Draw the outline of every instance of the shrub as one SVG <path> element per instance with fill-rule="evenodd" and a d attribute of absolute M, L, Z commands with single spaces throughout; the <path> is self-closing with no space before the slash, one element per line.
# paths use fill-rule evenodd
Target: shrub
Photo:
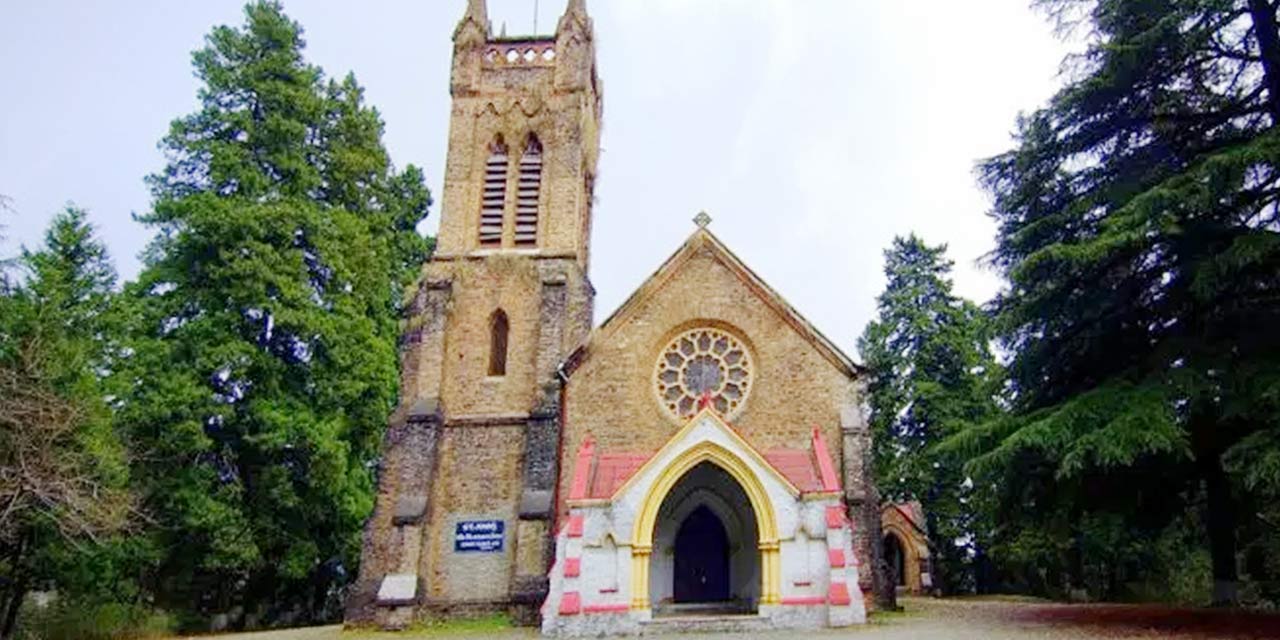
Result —
<path fill-rule="evenodd" d="M 111 602 L 90 604 L 73 602 L 60 599 L 46 606 L 37 606 L 30 601 L 25 605 L 20 617 L 16 636 L 18 640 L 128 640 L 165 637 L 172 634 L 178 626 L 175 618 L 168 614 L 140 604 L 118 603 Z"/>

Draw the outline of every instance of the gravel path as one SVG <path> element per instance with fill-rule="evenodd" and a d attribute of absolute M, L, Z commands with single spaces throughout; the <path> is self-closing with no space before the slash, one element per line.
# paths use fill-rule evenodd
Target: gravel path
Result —
<path fill-rule="evenodd" d="M 796 640 L 800 637 L 847 638 L 854 640 L 1077 640 L 1103 638 L 1120 640 L 1157 638 L 1184 640 L 1253 640 L 1280 637 L 1280 616 L 1226 611 L 1123 605 L 1069 605 L 1009 600 L 977 599 L 936 600 L 909 598 L 903 600 L 904 613 L 874 616 L 872 623 L 864 627 L 799 634 L 792 632 L 745 634 L 685 635 L 677 637 L 756 640 Z M 346 632 L 335 626 L 216 637 L 220 640 L 473 640 L 480 638 L 531 639 L 539 637 L 534 629 L 515 629 L 498 632 L 451 633 L 439 631 L 393 634 Z"/>

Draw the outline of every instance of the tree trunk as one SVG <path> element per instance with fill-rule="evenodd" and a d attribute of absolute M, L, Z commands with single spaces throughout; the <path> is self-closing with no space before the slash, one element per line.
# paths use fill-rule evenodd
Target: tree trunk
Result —
<path fill-rule="evenodd" d="M 868 492 L 867 498 L 860 506 L 864 513 L 863 520 L 867 525 L 871 551 L 870 566 L 872 581 L 872 590 L 877 610 L 884 611 L 899 611 L 896 599 L 896 582 L 893 577 L 894 569 L 885 561 L 883 531 L 880 515 L 880 505 L 878 493 L 874 489 Z"/>
<path fill-rule="evenodd" d="M 925 591 L 947 595 L 953 595 L 952 585 L 956 582 L 955 577 L 949 574 L 954 565 L 949 562 L 951 558 L 943 557 L 942 550 L 949 549 L 934 538 L 939 536 L 938 518 L 936 514 L 936 508 L 929 506 L 937 503 L 932 495 L 927 505 L 924 505 L 926 534 L 929 544 L 933 561 L 930 570 L 932 586 Z"/>
<path fill-rule="evenodd" d="M 27 576 L 22 565 L 28 541 L 28 535 L 21 535 L 13 549 L 10 559 L 13 581 L 5 605 L 3 619 L 0 619 L 0 640 L 8 640 L 13 637 L 16 629 L 16 622 L 28 588 Z"/>
<path fill-rule="evenodd" d="M 4 619 L 0 626 L 0 640 L 8 640 L 14 637 L 17 619 L 27 591 L 28 586 L 25 577 L 19 577 L 13 585 Z"/>
<path fill-rule="evenodd" d="M 884 557 L 883 546 L 883 538 L 877 535 L 873 543 L 873 547 L 879 549 L 878 553 L 874 553 L 876 569 L 873 573 L 873 589 L 876 600 L 876 608 L 883 611 L 900 611 L 896 598 L 897 584 L 896 567 L 891 566 Z"/>
<path fill-rule="evenodd" d="M 1080 510 L 1074 510 L 1072 517 L 1071 534 L 1072 542 L 1068 551 L 1067 566 L 1067 598 L 1073 602 L 1084 602 L 1090 600 L 1084 576 L 1084 535 L 1079 526 L 1081 515 Z"/>
<path fill-rule="evenodd" d="M 1272 126 L 1280 126 L 1280 31 L 1277 26 L 1276 9 L 1266 0 L 1249 0 L 1249 9 L 1260 51 L 1264 75 L 1264 80 L 1267 90 L 1268 110 L 1272 118 Z"/>
<path fill-rule="evenodd" d="M 1209 539 L 1213 577 L 1212 606 L 1231 606 L 1238 603 L 1238 579 L 1236 563 L 1236 514 L 1229 484 L 1218 454 L 1204 456 L 1200 462 L 1205 481 L 1207 501 L 1206 526 Z"/>

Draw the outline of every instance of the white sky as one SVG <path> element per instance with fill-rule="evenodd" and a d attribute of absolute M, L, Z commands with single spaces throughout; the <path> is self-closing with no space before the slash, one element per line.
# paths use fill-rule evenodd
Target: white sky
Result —
<path fill-rule="evenodd" d="M 949 243 L 959 293 L 983 302 L 998 289 L 999 279 L 975 264 L 993 245 L 994 224 L 984 215 L 990 204 L 975 182 L 974 162 L 1008 148 L 1016 114 L 1042 104 L 1058 85 L 1058 69 L 1068 47 L 1053 37 L 1050 23 L 1023 0 L 590 0 L 605 96 L 605 123 L 590 273 L 598 291 L 597 320 L 607 317 L 694 229 L 690 219 L 702 208 L 713 216 L 712 230 L 811 321 L 851 355 L 883 285 L 882 252 L 894 235 L 915 231 L 931 243 Z M 188 56 L 214 24 L 241 24 L 241 1 L 101 1 L 0 2 L 0 193 L 13 199 L 0 256 L 14 255 L 19 244 L 36 245 L 50 216 L 68 200 L 88 208 L 125 278 L 134 277 L 150 231 L 130 219 L 150 206 L 142 177 L 164 166 L 156 145 L 172 119 L 194 110 L 196 87 Z M 464 0 L 286 0 L 286 11 L 306 28 L 307 56 L 334 77 L 353 70 L 386 122 L 385 141 L 396 163 L 423 166 L 433 193 L 439 195 L 447 130 L 450 39 Z M 495 31 L 505 22 L 511 35 L 531 31 L 535 0 L 489 0 Z M 552 31 L 565 0 L 540 0 L 539 32 Z M 433 232 L 440 216 L 438 198 L 426 228 Z"/>

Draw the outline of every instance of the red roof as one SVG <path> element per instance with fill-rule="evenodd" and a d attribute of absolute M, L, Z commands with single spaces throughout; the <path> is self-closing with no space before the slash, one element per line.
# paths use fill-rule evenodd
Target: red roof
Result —
<path fill-rule="evenodd" d="M 608 499 L 648 460 L 649 456 L 645 454 L 627 453 L 605 453 L 600 455 L 595 465 L 595 472 L 591 480 L 588 497 L 592 499 Z"/>
<path fill-rule="evenodd" d="M 764 452 L 763 457 L 798 489 L 803 493 L 823 491 L 823 486 L 811 452 L 807 450 L 778 448 Z"/>
<path fill-rule="evenodd" d="M 618 453 L 602 453 L 597 456 L 589 482 L 589 489 L 585 497 L 589 499 L 609 499 L 650 458 L 647 454 L 622 452 Z M 824 488 L 820 470 L 810 450 L 779 448 L 762 453 L 765 460 L 802 493 L 823 492 Z"/>
<path fill-rule="evenodd" d="M 576 457 L 570 499 L 608 499 L 651 458 L 653 454 L 628 452 L 598 453 L 593 439 L 589 436 L 582 444 Z M 812 432 L 811 449 L 776 448 L 763 453 L 764 460 L 802 493 L 839 491 L 840 487 L 824 439 L 816 426 Z"/>

